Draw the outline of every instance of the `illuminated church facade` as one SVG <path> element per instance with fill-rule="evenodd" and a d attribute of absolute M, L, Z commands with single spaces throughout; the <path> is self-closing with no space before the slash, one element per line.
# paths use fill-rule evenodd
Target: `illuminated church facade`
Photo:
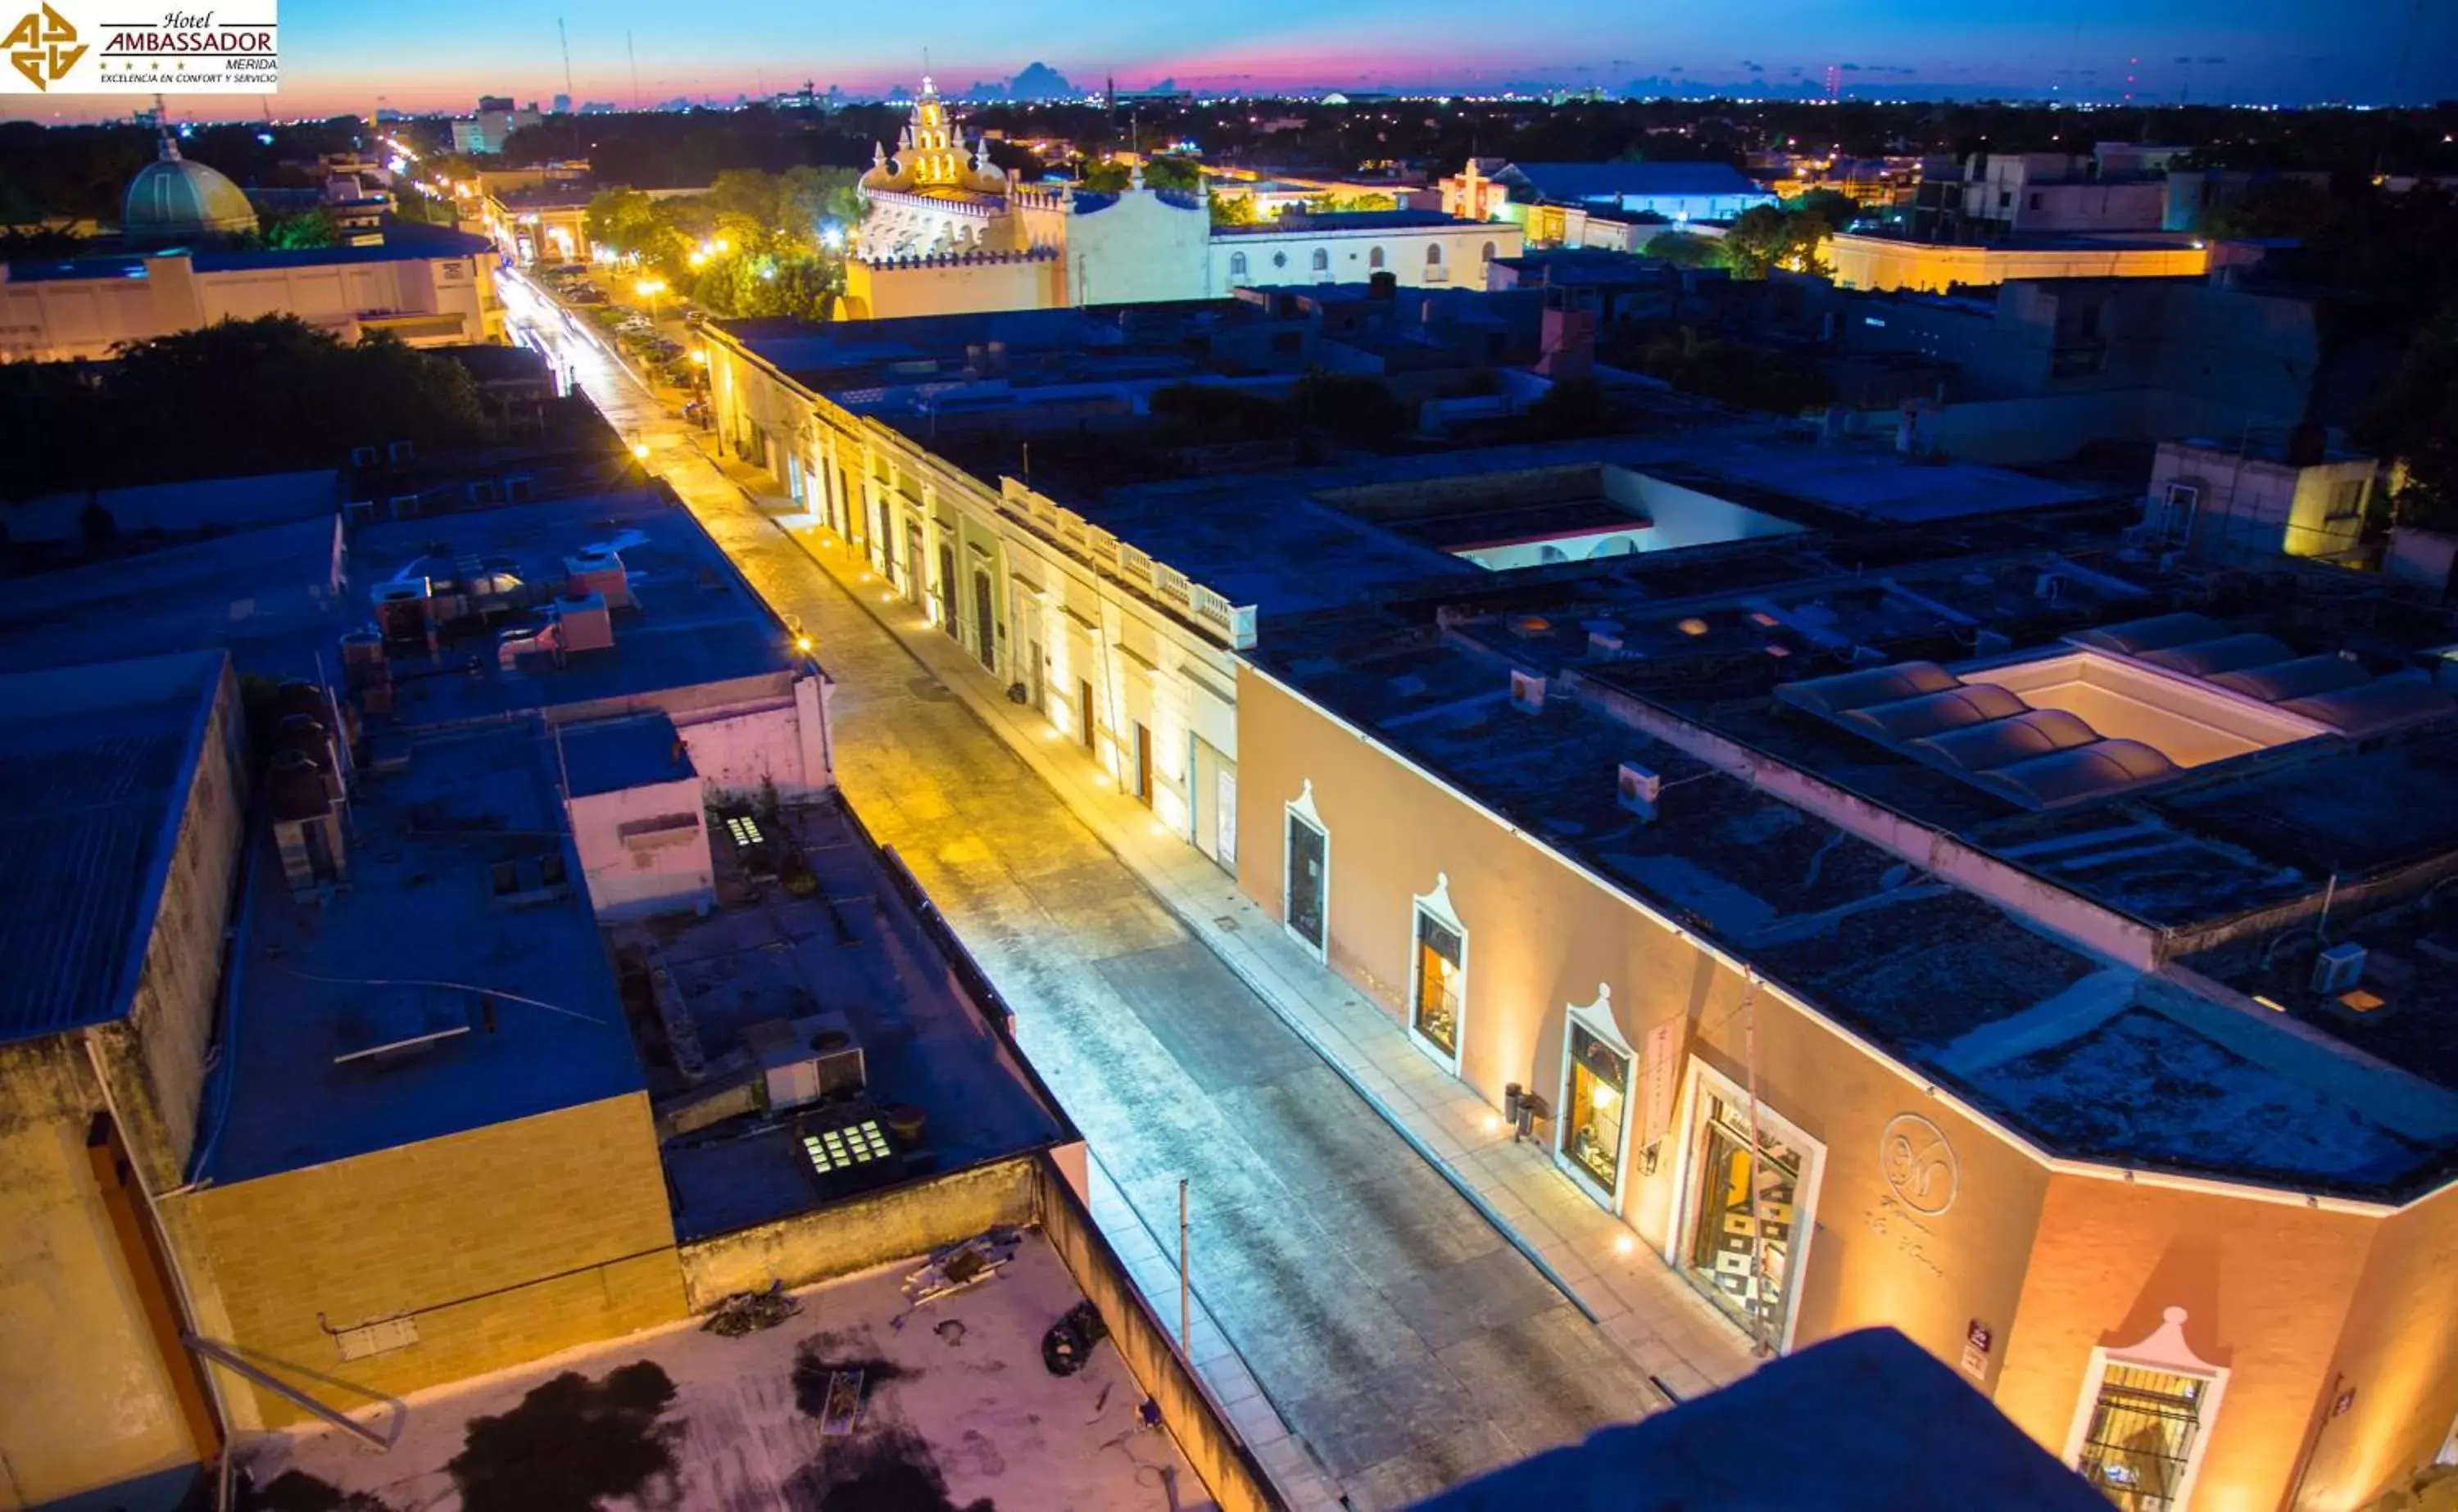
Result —
<path fill-rule="evenodd" d="M 893 157 L 881 145 L 861 182 L 867 214 L 848 263 L 842 317 L 859 319 L 1215 298 L 1244 288 L 1366 281 L 1385 271 L 1403 286 L 1453 283 L 1483 288 L 1485 261 L 1520 253 L 1522 233 L 1514 226 L 1459 220 L 1437 213 L 1407 211 L 1291 217 L 1256 226 L 1214 227 L 1207 191 L 1150 188 L 1136 167 L 1125 191 L 1114 193 L 1027 186 L 989 164 L 986 140 L 969 144 L 927 76 Z"/>

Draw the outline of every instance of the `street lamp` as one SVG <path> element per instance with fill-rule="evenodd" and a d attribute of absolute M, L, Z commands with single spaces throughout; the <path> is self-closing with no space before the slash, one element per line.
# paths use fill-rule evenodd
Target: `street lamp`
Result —
<path fill-rule="evenodd" d="M 635 460 L 645 463 L 650 455 L 650 448 L 646 442 L 636 440 L 632 443 L 630 449 Z"/>
<path fill-rule="evenodd" d="M 635 293 L 650 301 L 652 321 L 656 320 L 657 299 L 668 287 L 662 279 L 645 279 L 635 284 Z"/>

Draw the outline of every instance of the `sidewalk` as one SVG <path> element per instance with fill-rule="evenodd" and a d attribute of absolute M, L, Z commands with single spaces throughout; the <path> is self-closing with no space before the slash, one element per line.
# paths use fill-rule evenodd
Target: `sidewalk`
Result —
<path fill-rule="evenodd" d="M 963 646 L 909 614 L 881 613 L 877 585 L 858 582 L 869 569 L 809 514 L 796 513 L 764 472 L 726 460 L 718 466 L 1043 778 L 1169 909 L 1530 1258 L 1674 1399 L 1687 1399 L 1746 1376 L 1755 1364 L 1746 1336 L 1680 1278 L 1629 1229 L 1571 1185 L 1537 1144 L 1514 1142 L 1499 1112 L 1410 1045 L 1397 1020 L 1300 949 L 1218 866 L 1124 794 L 1079 745 L 1049 738 L 1050 724 L 1038 712 L 1014 704 Z M 1172 1267 L 1157 1299 L 1176 1288 Z"/>

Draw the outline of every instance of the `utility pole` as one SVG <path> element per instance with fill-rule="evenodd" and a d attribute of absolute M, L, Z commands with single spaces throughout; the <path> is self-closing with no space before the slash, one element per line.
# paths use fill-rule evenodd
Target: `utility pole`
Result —
<path fill-rule="evenodd" d="M 1191 1364 L 1191 1281 L 1188 1268 L 1189 1253 L 1189 1181 L 1183 1176 L 1179 1183 L 1179 1250 L 1181 1349 Z"/>
<path fill-rule="evenodd" d="M 632 29 L 626 28 L 627 57 L 629 61 L 635 113 L 638 113 L 642 107 L 636 63 L 636 54 Z"/>

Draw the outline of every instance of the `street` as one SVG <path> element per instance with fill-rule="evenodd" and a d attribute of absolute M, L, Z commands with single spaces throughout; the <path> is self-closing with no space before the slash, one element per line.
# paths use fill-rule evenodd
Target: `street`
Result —
<path fill-rule="evenodd" d="M 903 603 L 863 605 L 701 452 L 697 436 L 531 289 L 506 278 L 505 294 L 514 326 L 566 367 L 627 442 L 635 442 L 775 611 L 808 632 L 836 684 L 833 722 L 838 777 L 847 798 L 881 839 L 898 848 L 1016 1011 L 1024 1046 L 1148 1231 L 1176 1236 L 1179 1178 L 1192 1182 L 1196 1291 L 1291 1429 L 1356 1506 L 1397 1507 L 1459 1480 L 1650 1411 L 1659 1401 L 1642 1373 L 1410 1148 L 1113 854 L 1061 798 L 873 616 L 912 614 Z"/>

